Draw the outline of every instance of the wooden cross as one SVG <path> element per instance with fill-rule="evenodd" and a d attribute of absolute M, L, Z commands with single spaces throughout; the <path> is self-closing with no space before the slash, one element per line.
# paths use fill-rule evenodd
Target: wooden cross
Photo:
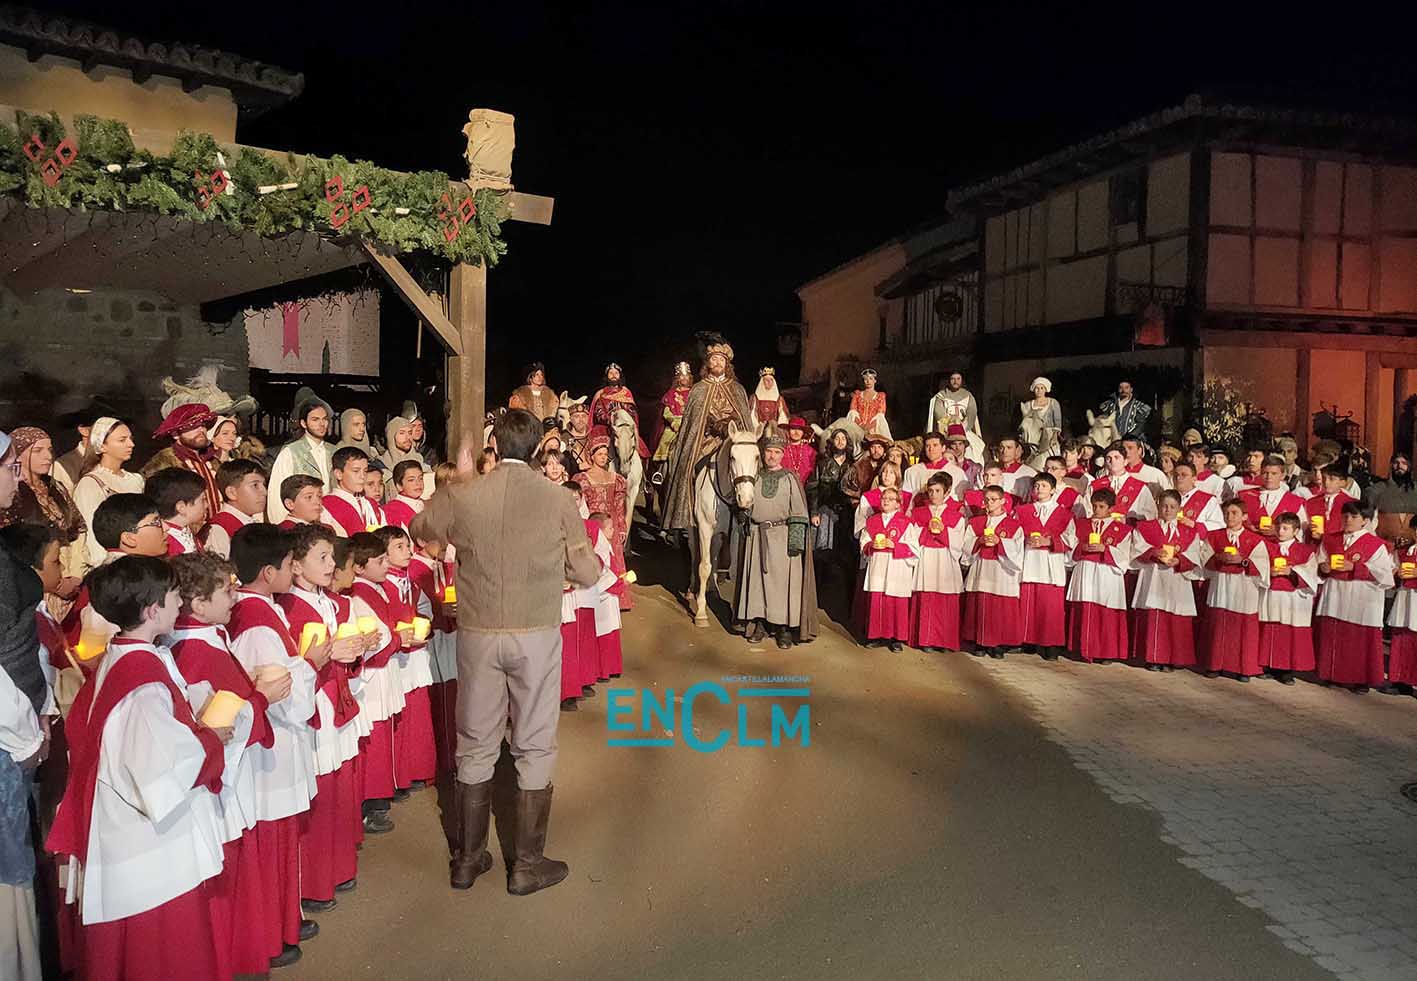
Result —
<path fill-rule="evenodd" d="M 383 254 L 366 242 L 364 250 L 422 322 L 433 328 L 447 351 L 446 375 L 450 404 L 447 451 L 449 460 L 455 459 L 464 439 L 475 441 L 474 449 L 481 447 L 486 401 L 487 267 L 483 264 L 458 263 L 451 269 L 449 294 L 446 300 L 423 290 L 395 256 Z M 514 140 L 514 116 L 493 110 L 473 109 L 463 131 L 468 139 L 467 157 L 470 173 L 467 186 L 472 192 L 485 187 L 503 195 L 507 220 L 550 225 L 555 199 L 516 191 L 512 188 L 510 167 Z"/>

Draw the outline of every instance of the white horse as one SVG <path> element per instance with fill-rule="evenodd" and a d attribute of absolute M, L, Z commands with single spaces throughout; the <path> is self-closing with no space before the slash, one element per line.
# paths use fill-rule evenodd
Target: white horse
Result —
<path fill-rule="evenodd" d="M 627 486 L 626 503 L 626 530 L 632 530 L 636 507 L 644 477 L 643 461 L 638 452 L 638 431 L 634 416 L 625 408 L 616 408 L 612 414 L 611 431 L 613 445 L 612 468 L 626 479 Z"/>
<path fill-rule="evenodd" d="M 1088 439 L 1104 450 L 1119 438 L 1119 433 L 1115 426 L 1115 413 L 1101 414 L 1095 414 L 1092 410 L 1088 410 L 1086 414 L 1090 429 Z"/>
<path fill-rule="evenodd" d="M 757 429 L 753 427 L 741 428 L 730 422 L 728 438 L 718 451 L 701 464 L 694 478 L 694 534 L 690 536 L 691 552 L 695 573 L 690 596 L 696 626 L 705 627 L 709 624 L 705 594 L 713 578 L 712 539 L 717 529 L 719 508 L 733 504 L 742 509 L 750 509 L 754 504 L 755 482 L 760 462 Z M 719 456 L 727 453 L 732 488 L 719 487 Z"/>

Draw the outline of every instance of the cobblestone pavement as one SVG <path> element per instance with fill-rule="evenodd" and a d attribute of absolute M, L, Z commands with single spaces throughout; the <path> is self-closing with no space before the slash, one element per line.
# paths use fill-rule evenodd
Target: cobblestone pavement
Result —
<path fill-rule="evenodd" d="M 1015 653 L 1005 661 L 979 661 L 987 674 L 1030 706 L 1047 732 L 1115 802 L 1153 810 L 1163 819 L 1163 840 L 1179 848 L 1178 860 L 1232 890 L 1239 902 L 1262 911 L 1276 922 L 1267 927 L 1289 947 L 1345 979 L 1417 978 L 1417 804 L 1400 796 L 1400 785 L 1417 779 L 1417 698 L 1358 694 L 1301 683 L 1289 688 L 1262 678 L 1246 684 L 1184 672 L 1154 673 L 1130 667 L 1050 662 Z"/>

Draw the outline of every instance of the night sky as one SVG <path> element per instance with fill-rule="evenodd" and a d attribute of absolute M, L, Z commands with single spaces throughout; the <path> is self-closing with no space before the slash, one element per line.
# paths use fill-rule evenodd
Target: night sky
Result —
<path fill-rule="evenodd" d="M 241 128 L 243 143 L 370 159 L 393 168 L 434 168 L 465 176 L 463 125 L 471 106 L 498 108 L 518 117 L 514 180 L 520 189 L 557 198 L 553 226 L 505 225 L 510 252 L 490 277 L 489 400 L 505 395 L 524 360 L 545 359 L 553 386 L 589 390 L 606 358 L 622 362 L 642 399 L 664 389 L 664 365 L 693 351 L 695 330 L 719 329 L 739 348 L 738 371 L 746 379 L 773 350 L 777 322 L 800 318 L 794 287 L 895 235 L 940 216 L 951 185 L 985 177 L 1202 91 L 1274 102 L 1369 111 L 1417 112 L 1417 72 L 1401 31 L 1384 31 L 1380 12 L 1338 7 L 1306 20 L 1302 4 L 1243 12 L 1240 5 L 1133 5 L 1120 15 L 1091 4 L 1022 5 L 773 3 L 619 4 L 388 4 L 372 7 L 319 3 L 274 5 L 144 2 L 35 4 L 161 40 L 176 39 L 212 46 L 305 73 L 305 94 Z"/>

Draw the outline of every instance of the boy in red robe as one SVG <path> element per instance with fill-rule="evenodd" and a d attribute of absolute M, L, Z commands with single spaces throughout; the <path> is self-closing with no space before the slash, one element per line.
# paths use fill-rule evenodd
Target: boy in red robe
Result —
<path fill-rule="evenodd" d="M 165 529 L 168 555 L 173 556 L 198 551 L 197 534 L 207 522 L 207 498 L 205 485 L 197 474 L 183 468 L 169 468 L 155 472 L 147 481 L 144 493 L 153 500 Z"/>
<path fill-rule="evenodd" d="M 1022 642 L 1022 619 L 1020 613 L 1020 579 L 1024 556 L 1023 534 L 1017 518 L 1009 513 L 1009 495 L 999 485 L 989 485 L 982 491 L 984 512 L 970 518 L 964 533 L 963 560 L 968 566 L 965 588 L 962 633 L 964 641 L 972 642 L 974 655 L 1002 659 L 1007 650 L 1015 648 Z"/>
<path fill-rule="evenodd" d="M 1385 542 L 1366 528 L 1367 517 L 1358 501 L 1348 501 L 1342 505 L 1342 528 L 1326 533 L 1319 547 L 1318 570 L 1323 582 L 1316 610 L 1316 649 L 1318 674 L 1322 683 L 1349 686 L 1360 692 L 1384 685 L 1382 630 L 1385 592 L 1394 586 L 1394 564 Z"/>
<path fill-rule="evenodd" d="M 1262 594 L 1260 608 L 1260 663 L 1262 668 L 1286 685 L 1294 684 L 1293 672 L 1312 671 L 1316 665 L 1311 623 L 1318 583 L 1317 548 L 1302 542 L 1304 524 L 1297 513 L 1287 512 L 1279 517 L 1276 539 L 1266 541 L 1270 564 L 1269 582 Z"/>
<path fill-rule="evenodd" d="M 1243 682 L 1260 673 L 1259 611 L 1261 591 L 1268 583 L 1270 562 L 1265 540 L 1256 532 L 1246 528 L 1247 508 L 1240 500 L 1232 499 L 1222 508 L 1226 526 L 1209 533 L 1201 545 L 1201 557 L 1208 584 L 1199 640 L 1200 662 L 1208 678 L 1224 674 Z"/>
<path fill-rule="evenodd" d="M 323 510 L 319 521 L 331 527 L 340 537 L 350 537 L 361 532 L 372 531 L 386 524 L 382 506 L 366 497 L 366 481 L 369 465 L 369 457 L 357 447 L 346 446 L 336 451 L 332 457 L 331 476 L 334 487 L 322 500 Z"/>
<path fill-rule="evenodd" d="M 292 530 L 303 524 L 320 524 L 323 512 L 323 484 L 319 478 L 304 474 L 298 474 L 287 478 L 281 484 L 280 492 L 283 504 L 288 512 L 288 516 L 278 524 L 282 530 Z"/>
<path fill-rule="evenodd" d="M 1132 530 L 1118 514 L 1119 504 L 1112 491 L 1104 487 L 1091 492 L 1092 517 L 1075 519 L 1068 542 L 1072 555 L 1073 569 L 1067 592 L 1068 649 L 1088 662 L 1099 660 L 1124 661 L 1129 653 L 1127 600 L 1124 576 L 1131 564 L 1133 551 Z M 1108 452 L 1108 458 L 1122 455 L 1116 450 Z"/>
<path fill-rule="evenodd" d="M 1135 532 L 1136 555 L 1133 563 L 1139 567 L 1138 582 L 1133 598 L 1132 658 L 1144 663 L 1149 670 L 1171 670 L 1177 667 L 1190 667 L 1196 663 L 1194 643 L 1195 595 L 1189 577 L 1199 566 L 1199 534 L 1196 525 L 1186 525 L 1180 520 L 1181 494 L 1175 490 L 1165 490 L 1158 497 L 1159 519 L 1139 523 Z"/>
<path fill-rule="evenodd" d="M 210 516 L 206 531 L 205 549 L 223 557 L 230 557 L 231 538 L 243 527 L 261 520 L 266 503 L 267 491 L 265 471 L 252 460 L 235 459 L 221 465 L 216 474 L 215 483 L 223 504 L 217 513 Z"/>
<path fill-rule="evenodd" d="M 1024 533 L 1024 550 L 1020 594 L 1024 650 L 1040 654 L 1045 660 L 1055 660 L 1065 647 L 1067 639 L 1065 607 L 1066 559 L 1069 549 L 1066 534 L 1074 519 L 1070 508 L 1055 497 L 1058 480 L 1051 472 L 1035 474 L 1032 481 L 1033 502 L 1019 507 L 1015 512 Z M 1071 488 L 1063 488 L 1075 497 Z"/>

